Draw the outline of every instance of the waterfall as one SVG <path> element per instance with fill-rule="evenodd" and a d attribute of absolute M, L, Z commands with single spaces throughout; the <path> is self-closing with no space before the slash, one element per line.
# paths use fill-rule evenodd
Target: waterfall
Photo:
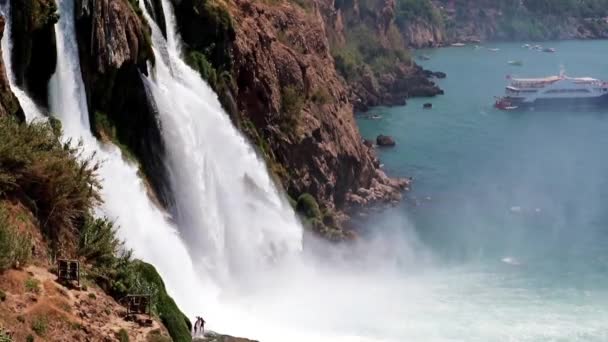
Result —
<path fill-rule="evenodd" d="M 13 43 L 12 42 L 12 22 L 10 0 L 6 0 L 1 7 L 1 12 L 5 19 L 5 31 L 1 41 L 2 52 L 2 56 L 4 63 L 9 84 L 13 92 L 17 98 L 25 114 L 27 122 L 30 122 L 36 119 L 40 119 L 44 118 L 42 112 L 33 101 L 23 90 L 16 86 L 16 83 L 14 73 L 12 69 L 12 57 L 11 59 Z"/>
<path fill-rule="evenodd" d="M 148 198 L 144 184 L 137 174 L 137 168 L 124 160 L 119 149 L 115 145 L 98 143 L 90 131 L 85 92 L 81 75 L 74 23 L 74 0 L 58 0 L 60 19 L 56 31 L 58 64 L 49 86 L 52 112 L 62 121 L 66 137 L 82 140 L 85 154 L 93 154 L 102 163 L 99 173 L 103 188 L 102 193 L 103 201 L 102 214 L 114 220 L 118 226 L 119 237 L 125 240 L 127 248 L 132 249 L 135 256 L 154 265 L 165 281 L 169 292 L 186 312 L 192 313 L 200 304 L 192 294 L 204 288 L 199 282 L 188 253 L 175 227 L 170 224 L 166 215 Z M 212 293 L 212 289 L 207 289 L 206 292 Z"/>
<path fill-rule="evenodd" d="M 199 266 L 199 271 L 221 281 L 234 283 L 234 279 L 244 279 L 299 253 L 302 247 L 300 225 L 292 209 L 277 190 L 265 166 L 243 136 L 239 133 L 223 110 L 213 90 L 180 57 L 180 39 L 176 26 L 171 2 L 163 0 L 168 40 L 164 39 L 160 30 L 149 14 L 142 0 L 140 6 L 152 28 L 152 37 L 156 63 L 150 71 L 150 77 L 146 79 L 152 98 L 158 109 L 167 154 L 165 158 L 176 203 L 173 213 L 193 257 Z"/>

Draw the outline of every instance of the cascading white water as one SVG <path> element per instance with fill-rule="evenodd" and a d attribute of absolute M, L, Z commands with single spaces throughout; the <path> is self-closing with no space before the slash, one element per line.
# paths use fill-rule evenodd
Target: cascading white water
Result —
<path fill-rule="evenodd" d="M 105 215 L 114 220 L 119 227 L 119 236 L 125 240 L 127 247 L 133 249 L 135 256 L 154 265 L 165 281 L 170 294 L 186 309 L 200 306 L 196 298 L 188 296 L 203 289 L 194 271 L 190 257 L 175 228 L 169 223 L 165 214 L 151 202 L 147 195 L 144 184 L 138 176 L 136 167 L 127 163 L 122 157 L 120 150 L 111 144 L 102 144 L 96 141 L 90 131 L 86 100 L 80 68 L 77 43 L 74 28 L 74 0 L 58 0 L 60 18 L 56 30 L 58 65 L 49 85 L 52 111 L 62 122 L 66 136 L 82 140 L 85 153 L 95 154 L 97 159 L 102 162 L 99 172 L 103 187 L 102 196 L 104 203 L 101 209 Z"/>
<path fill-rule="evenodd" d="M 389 279 L 383 268 L 378 272 L 374 266 L 342 264 L 339 260 L 342 256 L 339 249 L 335 263 L 326 258 L 317 259 L 302 252 L 302 229 L 291 208 L 281 197 L 270 178 L 266 168 L 223 111 L 216 95 L 200 76 L 180 59 L 180 39 L 177 33 L 171 2 L 163 0 L 168 43 L 140 0 L 140 6 L 152 28 L 152 38 L 156 61 L 147 81 L 162 124 L 163 136 L 167 151 L 166 160 L 175 201 L 174 214 L 201 277 L 219 288 L 218 297 L 201 293 L 191 295 L 203 299 L 203 306 L 194 309 L 203 314 L 214 329 L 268 341 L 363 341 L 360 334 L 370 327 L 366 315 L 371 311 L 378 313 L 391 306 L 400 283 Z M 381 253 L 391 254 L 390 243 L 383 241 Z M 366 296 L 355 302 L 361 293 L 374 291 L 375 297 Z M 399 244 L 400 254 L 408 249 L 408 244 Z M 376 284 L 379 279 L 388 282 L 381 288 Z"/>
<path fill-rule="evenodd" d="M 298 255 L 302 246 L 302 229 L 290 206 L 280 195 L 271 179 L 263 162 L 259 160 L 255 152 L 232 124 L 228 116 L 223 110 L 216 95 L 197 73 L 185 64 L 180 57 L 180 39 L 176 31 L 172 5 L 169 1 L 163 1 L 168 39 L 167 43 L 141 0 L 140 5 L 152 27 L 152 35 L 156 62 L 151 74 L 148 84 L 159 112 L 163 136 L 167 151 L 166 160 L 176 204 L 173 210 L 181 232 L 185 237 L 195 261 L 202 261 L 202 272 L 221 281 L 234 282 L 235 277 L 242 279 L 248 274 L 255 274 L 290 255 Z"/>
<path fill-rule="evenodd" d="M 5 31 L 1 41 L 2 51 L 2 56 L 4 63 L 8 80 L 11 88 L 18 100 L 25 114 L 27 122 L 30 122 L 36 119 L 41 119 L 44 117 L 41 111 L 34 102 L 23 90 L 16 86 L 15 77 L 12 68 L 12 60 L 11 56 L 12 50 L 12 22 L 10 1 L 5 1 L 1 9 L 3 15 L 6 21 L 5 24 Z"/>

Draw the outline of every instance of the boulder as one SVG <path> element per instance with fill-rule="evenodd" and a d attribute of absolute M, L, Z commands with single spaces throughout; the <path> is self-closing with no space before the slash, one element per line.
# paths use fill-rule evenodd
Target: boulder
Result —
<path fill-rule="evenodd" d="M 376 142 L 378 146 L 387 147 L 392 147 L 396 145 L 396 143 L 394 139 L 390 136 L 384 135 L 379 135 L 376 140 Z"/>
<path fill-rule="evenodd" d="M 447 74 L 443 72 L 439 71 L 435 71 L 437 72 L 433 72 L 433 76 L 436 78 L 441 79 L 443 79 L 447 77 Z"/>
<path fill-rule="evenodd" d="M 423 106 L 424 109 L 431 109 L 433 107 L 432 103 L 424 103 Z"/>

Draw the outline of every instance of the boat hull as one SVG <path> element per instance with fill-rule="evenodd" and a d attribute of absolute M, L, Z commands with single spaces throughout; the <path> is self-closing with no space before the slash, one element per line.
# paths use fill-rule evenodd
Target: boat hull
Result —
<path fill-rule="evenodd" d="M 589 110 L 604 109 L 608 110 L 608 94 L 596 97 L 576 98 L 539 98 L 532 102 L 528 102 L 515 98 L 505 98 L 510 104 L 520 110 L 541 110 L 545 109 L 556 110 Z"/>

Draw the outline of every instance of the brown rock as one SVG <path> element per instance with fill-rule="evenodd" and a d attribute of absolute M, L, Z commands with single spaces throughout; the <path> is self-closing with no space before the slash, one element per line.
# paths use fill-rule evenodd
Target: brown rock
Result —
<path fill-rule="evenodd" d="M 387 147 L 392 147 L 396 145 L 396 143 L 394 139 L 390 136 L 382 135 L 380 135 L 376 138 L 376 142 L 378 146 Z"/>
<path fill-rule="evenodd" d="M 9 81 L 5 69 L 4 63 L 0 58 L 0 116 L 14 116 L 20 119 L 20 120 L 24 120 L 25 118 L 23 111 L 17 99 L 13 93 L 10 87 Z M 4 35 L 5 21 L 4 17 L 0 17 L 0 38 Z"/>
<path fill-rule="evenodd" d="M 351 195 L 354 189 L 371 187 L 373 179 L 377 178 L 374 152 L 362 142 L 353 114 L 348 92 L 342 80 L 337 74 L 333 65 L 325 22 L 321 14 L 327 9 L 329 14 L 339 21 L 337 11 L 329 9 L 327 1 L 314 0 L 310 12 L 290 3 L 273 6 L 260 1 L 233 0 L 228 8 L 236 24 L 236 36 L 233 46 L 234 74 L 238 90 L 236 98 L 239 111 L 252 122 L 267 141 L 277 161 L 290 171 L 291 176 L 283 182 L 288 192 L 294 196 L 304 193 L 311 193 L 324 207 L 344 209 L 351 200 L 359 203 L 360 199 Z M 298 118 L 293 126 L 285 125 L 286 115 L 283 105 L 286 101 L 286 90 L 295 88 L 302 103 L 301 109 L 294 115 Z M 321 89 L 326 94 L 322 104 L 312 99 Z M 363 87 L 376 88 L 375 80 L 369 77 Z"/>

